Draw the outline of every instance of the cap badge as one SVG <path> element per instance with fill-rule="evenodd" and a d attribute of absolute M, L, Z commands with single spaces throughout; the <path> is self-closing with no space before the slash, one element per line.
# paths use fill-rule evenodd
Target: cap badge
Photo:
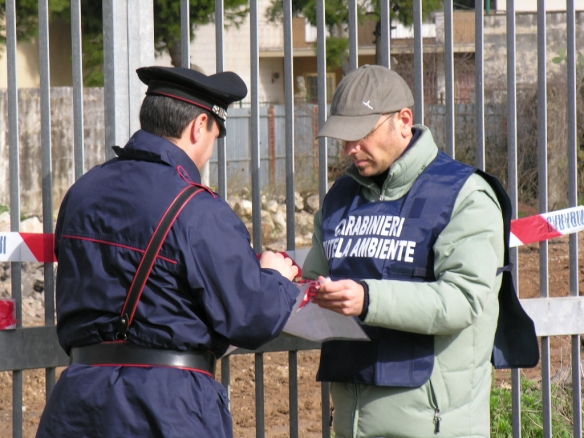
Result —
<path fill-rule="evenodd" d="M 373 110 L 373 109 L 370 105 L 370 100 L 366 102 L 365 101 L 361 102 L 370 109 Z"/>
<path fill-rule="evenodd" d="M 223 120 L 226 120 L 227 116 L 227 114 L 226 110 L 216 105 L 214 105 L 212 109 L 213 113 Z"/>

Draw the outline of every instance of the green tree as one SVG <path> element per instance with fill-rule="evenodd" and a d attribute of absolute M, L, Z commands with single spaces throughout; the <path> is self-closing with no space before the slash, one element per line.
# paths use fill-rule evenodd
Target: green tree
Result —
<path fill-rule="evenodd" d="M 103 37 L 102 0 L 81 0 L 81 13 L 82 25 L 84 82 L 86 86 L 103 86 Z M 180 0 L 154 0 L 154 27 L 155 47 L 157 54 L 168 53 L 174 66 L 180 66 L 181 25 L 180 20 Z M 17 0 L 16 5 L 17 37 L 18 41 L 29 41 L 38 35 L 38 0 Z M 215 0 L 190 0 L 191 39 L 195 38 L 194 30 L 197 25 L 205 25 L 214 19 Z M 224 0 L 225 26 L 238 26 L 243 23 L 249 12 L 246 0 Z M 70 24 L 70 0 L 50 0 L 49 5 L 49 19 L 61 19 Z M 0 23 L 4 21 L 6 10 L 5 0 L 0 0 Z M 0 24 L 0 45 L 5 45 L 5 26 Z"/>
<path fill-rule="evenodd" d="M 326 43 L 327 47 L 327 65 L 329 69 L 341 68 L 346 74 L 348 70 L 348 48 L 347 25 L 349 17 L 348 10 L 348 0 L 326 0 L 325 5 L 325 24 L 329 33 Z M 372 17 L 377 20 L 375 35 L 377 58 L 380 53 L 380 0 L 362 0 L 357 2 L 357 16 L 359 23 L 363 23 L 366 16 Z M 390 16 L 392 22 L 399 22 L 405 25 L 411 25 L 413 21 L 413 8 L 411 0 L 391 0 L 390 5 Z M 316 0 L 292 0 L 292 11 L 294 16 L 304 16 L 312 25 L 316 25 Z M 282 18 L 282 0 L 273 0 L 265 15 L 270 22 L 280 22 Z M 427 18 L 431 12 L 435 11 L 442 7 L 443 0 L 422 0 L 423 19 Z"/>

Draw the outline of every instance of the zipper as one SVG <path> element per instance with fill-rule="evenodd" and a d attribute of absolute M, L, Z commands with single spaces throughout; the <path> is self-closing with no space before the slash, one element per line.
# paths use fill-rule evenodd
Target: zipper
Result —
<path fill-rule="evenodd" d="M 429 380 L 430 400 L 431 407 L 434 409 L 434 415 L 433 419 L 434 427 L 434 434 L 436 435 L 440 433 L 440 424 L 442 420 L 441 413 L 439 406 L 434 388 L 431 380 Z"/>
<path fill-rule="evenodd" d="M 433 421 L 435 426 L 434 433 L 435 434 L 439 434 L 440 432 L 440 423 L 442 419 L 441 418 L 440 413 L 440 409 L 436 408 L 435 409 L 434 417 Z"/>

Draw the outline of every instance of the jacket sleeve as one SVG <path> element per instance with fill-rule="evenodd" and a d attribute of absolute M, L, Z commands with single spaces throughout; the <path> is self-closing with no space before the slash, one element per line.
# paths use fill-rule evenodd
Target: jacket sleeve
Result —
<path fill-rule="evenodd" d="M 249 233 L 241 221 L 223 200 L 208 200 L 201 204 L 199 226 L 192 226 L 189 231 L 189 243 L 195 267 L 189 274 L 189 281 L 204 311 L 207 322 L 213 330 L 227 339 L 233 345 L 244 348 L 255 349 L 278 336 L 286 323 L 299 291 L 294 284 L 274 270 L 261 268 L 257 257 L 250 245 Z"/>
<path fill-rule="evenodd" d="M 450 334 L 470 326 L 480 315 L 491 300 L 496 300 L 502 277 L 496 275 L 497 268 L 503 266 L 503 220 L 496 196 L 486 181 L 475 173 L 464 185 L 456 201 L 451 220 L 438 238 L 434 246 L 435 256 L 434 272 L 437 280 L 433 282 L 409 282 L 390 280 L 368 280 L 370 305 L 364 324 L 418 333 L 442 335 Z"/>

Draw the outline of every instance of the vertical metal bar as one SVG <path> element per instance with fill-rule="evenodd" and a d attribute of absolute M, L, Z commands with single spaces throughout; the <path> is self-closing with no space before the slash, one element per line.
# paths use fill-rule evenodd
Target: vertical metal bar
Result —
<path fill-rule="evenodd" d="M 18 114 L 19 110 L 18 99 L 17 66 L 17 49 L 15 0 L 6 0 L 6 33 L 7 55 L 8 103 L 9 147 L 10 212 L 11 227 L 11 231 L 18 232 L 20 228 L 20 169 L 19 146 L 19 123 Z M 21 297 L 14 294 L 20 294 L 21 285 L 20 262 L 11 262 L 12 297 L 17 299 L 17 303 L 21 303 Z M 22 321 L 21 315 L 17 315 L 17 321 Z M 21 306 L 17 304 L 17 311 L 21 311 Z M 16 279 L 14 274 L 17 274 Z"/>
<path fill-rule="evenodd" d="M 287 250 L 295 250 L 295 208 L 294 153 L 295 149 L 294 140 L 294 118 L 295 112 L 293 90 L 293 46 L 292 23 L 292 0 L 283 0 L 284 26 L 284 59 L 285 81 L 285 139 L 286 161 L 286 206 Z"/>
<path fill-rule="evenodd" d="M 216 72 L 224 72 L 224 4 L 223 0 L 215 0 L 215 15 L 216 59 Z M 218 181 L 219 195 L 225 199 L 227 199 L 227 172 L 226 149 L 226 145 L 225 138 L 221 138 L 217 140 L 218 174 Z"/>
<path fill-rule="evenodd" d="M 289 367 L 289 407 L 290 429 L 290 438 L 298 438 L 299 434 L 299 413 L 298 390 L 298 351 L 288 351 Z"/>
<path fill-rule="evenodd" d="M 128 83 L 127 78 L 128 64 L 127 50 L 128 46 L 127 35 L 127 3 L 119 0 L 103 0 L 104 77 L 105 135 L 105 155 L 106 161 L 116 156 L 110 147 L 114 145 L 124 145 L 129 135 L 129 120 Z"/>
<path fill-rule="evenodd" d="M 506 18 L 507 36 L 507 126 L 508 162 L 508 185 L 507 190 L 511 201 L 513 213 L 513 219 L 517 218 L 518 195 L 517 186 L 517 117 L 516 84 L 516 68 L 515 7 L 514 0 L 507 0 L 507 14 Z M 521 393 L 520 370 L 515 369 L 511 371 L 512 381 L 512 421 L 513 437 L 517 438 L 521 438 Z M 517 293 L 519 292 L 518 275 L 518 251 L 516 247 L 510 249 L 510 261 L 513 265 L 513 279 Z"/>
<path fill-rule="evenodd" d="M 126 12 L 127 20 L 125 24 L 128 46 L 126 51 L 127 55 L 127 72 L 118 72 L 127 83 L 127 87 L 128 93 L 126 97 L 128 101 L 128 130 L 125 137 L 120 138 L 120 146 L 124 144 L 133 133 L 140 129 L 139 114 L 146 87 L 137 77 L 136 70 L 145 65 L 152 65 L 154 61 L 154 27 L 153 0 L 127 0 Z"/>
<path fill-rule="evenodd" d="M 475 110 L 475 120 L 476 164 L 477 168 L 485 171 L 485 121 L 484 98 L 484 19 L 483 0 L 477 0 L 475 3 L 475 95 L 476 99 Z"/>
<path fill-rule="evenodd" d="M 39 43 L 40 92 L 41 102 L 41 140 L 42 162 L 42 189 L 43 233 L 53 233 L 52 165 L 51 152 L 51 120 L 49 38 L 48 0 L 38 0 Z M 43 264 L 45 295 L 45 325 L 50 326 L 55 326 L 54 271 L 52 262 Z M 51 393 L 56 381 L 56 373 L 55 368 L 46 368 L 46 395 Z"/>
<path fill-rule="evenodd" d="M 6 33 L 7 55 L 8 103 L 9 147 L 10 213 L 11 231 L 16 232 L 20 231 L 20 171 L 19 148 L 18 105 L 17 61 L 16 17 L 15 8 L 15 0 L 6 0 Z M 22 371 L 12 371 L 12 414 L 13 438 L 22 438 L 23 416 L 23 398 Z M 22 301 L 21 262 L 11 262 L 11 296 L 17 301 L 16 312 L 17 324 L 18 328 L 22 326 Z"/>
<path fill-rule="evenodd" d="M 262 248 L 261 217 L 261 203 L 260 168 L 261 164 L 260 155 L 260 137 L 259 128 L 260 124 L 259 105 L 259 25 L 258 0 L 250 0 L 250 49 L 251 85 L 251 103 L 250 126 L 251 157 L 252 191 L 253 246 L 256 252 L 261 252 Z"/>
<path fill-rule="evenodd" d="M 455 118 L 454 95 L 454 72 L 453 15 L 453 0 L 444 0 L 444 21 L 445 43 L 444 47 L 445 77 L 445 98 L 446 106 L 445 111 L 446 115 L 445 138 L 446 145 L 445 146 L 447 154 L 454 158 L 455 156 Z"/>
<path fill-rule="evenodd" d="M 189 0 L 181 0 L 180 4 L 181 18 L 181 67 L 186 68 L 190 68 L 190 7 Z"/>
<path fill-rule="evenodd" d="M 415 111 L 414 118 L 415 123 L 420 124 L 424 124 L 424 80 L 423 57 L 422 13 L 422 0 L 413 0 L 413 7 L 414 31 L 414 87 L 415 102 L 414 111 Z"/>
<path fill-rule="evenodd" d="M 255 382 L 256 426 L 256 438 L 264 438 L 265 434 L 265 424 L 264 401 L 264 366 L 263 353 L 255 353 Z"/>
<path fill-rule="evenodd" d="M 317 27 L 317 51 L 318 97 L 318 124 L 319 128 L 323 126 L 327 118 L 327 100 L 326 73 L 327 69 L 326 64 L 326 45 L 325 8 L 325 0 L 316 0 Z M 328 139 L 325 137 L 318 139 L 319 155 L 319 199 L 321 206 L 328 189 Z"/>
<path fill-rule="evenodd" d="M 349 20 L 349 66 L 351 71 L 358 68 L 358 35 L 357 12 L 357 0 L 349 0 L 348 6 Z M 326 42 L 326 33 L 324 36 L 325 39 L 324 42 Z M 317 38 L 317 45 L 319 41 L 319 38 Z M 318 13 L 318 3 L 317 6 L 317 15 Z"/>
<path fill-rule="evenodd" d="M 391 68 L 391 61 L 390 63 L 391 55 L 391 28 L 390 5 L 390 0 L 380 0 L 380 12 L 381 34 L 380 36 L 381 40 L 381 55 L 380 59 L 381 65 L 386 67 Z"/>
<path fill-rule="evenodd" d="M 231 390 L 230 369 L 230 356 L 225 357 L 221 358 L 221 384 L 225 387 L 227 394 L 229 402 L 230 407 Z"/>
<path fill-rule="evenodd" d="M 330 384 L 327 382 L 323 382 L 321 385 L 321 394 L 322 416 L 322 438 L 330 438 L 331 434 L 331 418 L 330 391 Z"/>
<path fill-rule="evenodd" d="M 546 57 L 546 9 L 545 0 L 538 0 L 537 9 L 537 34 L 538 56 L 538 184 L 539 212 L 548 212 L 548 186 L 547 181 L 548 177 L 547 166 L 547 85 L 546 78 L 547 74 Z M 551 437 L 552 432 L 551 413 L 550 348 L 549 337 L 541 337 L 542 353 L 542 366 L 543 429 L 544 437 Z M 540 297 L 549 297 L 548 242 L 541 242 L 540 247 L 539 259 L 540 263 Z"/>
<path fill-rule="evenodd" d="M 578 160 L 577 125 L 577 100 L 576 95 L 577 91 L 576 78 L 576 37 L 575 14 L 575 0 L 567 0 L 566 20 L 567 24 L 567 116 L 568 142 L 567 146 L 568 154 L 568 195 L 569 207 L 578 206 L 578 177 L 577 164 Z M 578 413 L 582 412 L 582 401 L 581 397 L 582 385 L 581 364 L 580 359 L 581 339 L 580 335 L 571 336 L 572 343 L 572 379 L 573 437 L 582 437 L 582 416 Z M 579 274 L 578 233 L 572 233 L 569 238 L 570 282 L 570 296 L 579 296 Z"/>
<path fill-rule="evenodd" d="M 12 418 L 13 430 L 13 438 L 23 438 L 23 404 L 22 400 L 23 394 L 23 372 L 19 370 L 12 372 L 13 399 L 12 404 L 13 414 Z"/>
<path fill-rule="evenodd" d="M 84 173 L 84 132 L 83 109 L 83 80 L 82 57 L 81 9 L 81 0 L 72 0 L 71 5 L 71 22 L 72 44 L 72 64 L 73 86 L 73 108 L 74 130 L 74 168 L 75 180 L 79 179 Z"/>

